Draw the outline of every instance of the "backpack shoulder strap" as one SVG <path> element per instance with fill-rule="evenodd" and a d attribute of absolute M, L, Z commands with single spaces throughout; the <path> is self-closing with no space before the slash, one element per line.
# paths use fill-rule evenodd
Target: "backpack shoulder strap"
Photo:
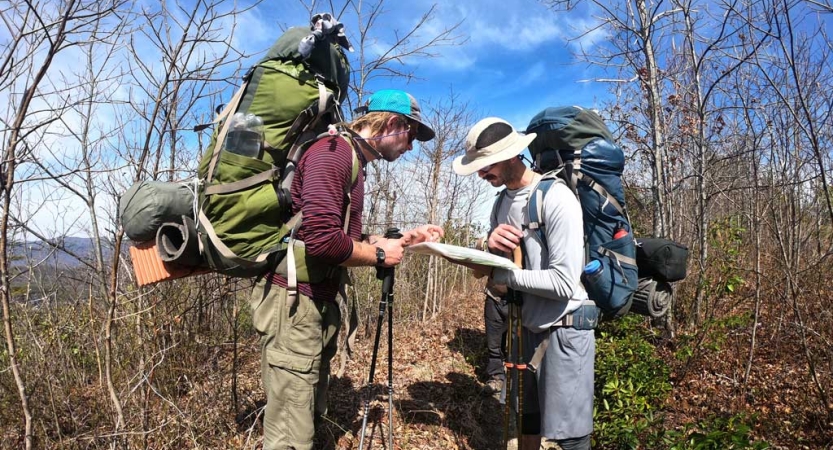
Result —
<path fill-rule="evenodd" d="M 490 220 L 490 224 L 493 219 L 496 221 L 497 213 L 499 209 L 501 204 L 506 196 L 506 190 L 505 188 L 495 195 L 498 197 L 496 198 L 491 211 Z"/>
<path fill-rule="evenodd" d="M 554 174 L 554 171 L 544 175 L 530 194 L 527 207 L 529 220 L 527 226 L 527 228 L 535 232 L 545 250 L 548 249 L 545 232 L 546 226 L 542 219 L 543 215 L 543 200 L 551 187 L 556 183 L 560 182 L 567 184 L 563 180 Z"/>
<path fill-rule="evenodd" d="M 357 153 L 357 149 L 348 133 L 342 132 L 341 136 L 347 143 L 351 149 L 352 163 L 351 180 L 345 191 L 348 201 L 344 224 L 344 232 L 347 234 L 349 227 L 352 199 L 351 194 L 352 187 L 357 183 L 360 168 L 360 164 Z"/>
<path fill-rule="evenodd" d="M 357 182 L 358 178 L 359 171 L 361 170 L 361 164 L 358 157 L 358 150 L 354 144 L 352 137 L 348 133 L 342 132 L 341 135 L 352 149 L 352 163 L 351 184 L 350 182 L 351 188 Z"/>

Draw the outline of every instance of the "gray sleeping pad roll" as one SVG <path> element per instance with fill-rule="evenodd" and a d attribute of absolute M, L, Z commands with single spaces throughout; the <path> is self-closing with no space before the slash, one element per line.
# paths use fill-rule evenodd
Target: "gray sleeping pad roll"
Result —
<path fill-rule="evenodd" d="M 157 251 L 162 261 L 189 267 L 199 267 L 204 265 L 204 261 L 200 252 L 198 235 L 196 225 L 190 217 L 186 216 L 181 216 L 181 222 L 166 222 L 162 224 L 158 230 L 156 238 Z"/>

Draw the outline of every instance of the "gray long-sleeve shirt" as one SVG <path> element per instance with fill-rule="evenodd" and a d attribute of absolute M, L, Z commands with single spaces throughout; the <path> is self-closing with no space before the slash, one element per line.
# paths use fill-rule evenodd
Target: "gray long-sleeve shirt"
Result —
<path fill-rule="evenodd" d="M 505 194 L 498 197 L 491 219 L 491 231 L 500 224 L 509 224 L 523 230 L 524 256 L 525 270 L 495 269 L 493 275 L 495 284 L 505 284 L 510 288 L 523 293 L 523 325 L 534 332 L 543 332 L 566 314 L 576 310 L 588 296 L 580 281 L 584 260 L 584 242 L 582 212 L 579 202 L 567 186 L 560 182 L 554 183 L 543 198 L 541 222 L 545 224 L 545 234 L 548 246 L 545 252 L 536 232 L 523 228 L 529 221 L 527 209 L 529 196 L 537 186 L 540 176 L 536 176 L 530 185 L 516 190 L 507 189 Z"/>

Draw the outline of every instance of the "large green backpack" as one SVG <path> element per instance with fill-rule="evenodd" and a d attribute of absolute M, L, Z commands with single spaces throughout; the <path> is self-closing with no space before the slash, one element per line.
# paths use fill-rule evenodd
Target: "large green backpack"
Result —
<path fill-rule="evenodd" d="M 320 133 L 343 120 L 340 107 L 349 86 L 350 67 L 343 51 L 349 44 L 343 34 L 343 28 L 329 14 L 313 16 L 312 27 L 292 27 L 280 37 L 262 60 L 249 70 L 235 95 L 214 120 L 215 128 L 211 141 L 199 164 L 197 180 L 185 183 L 139 182 L 129 189 L 120 199 L 120 214 L 125 233 L 136 242 L 147 241 L 155 238 L 159 255 L 164 262 L 213 270 L 231 276 L 246 277 L 257 276 L 273 268 L 286 253 L 289 233 L 299 222 L 300 216 L 290 217 L 291 201 L 289 192 L 295 168 L 303 153 Z M 224 141 L 229 133 L 231 118 L 237 112 L 256 114 L 263 122 L 263 143 L 257 157 L 249 157 L 224 150 Z M 300 281 L 309 281 L 302 247 L 301 254 L 295 251 Z M 354 153 L 353 184 L 358 177 L 359 161 Z M 194 127 L 198 132 L 211 124 Z"/>
<path fill-rule="evenodd" d="M 249 71 L 236 95 L 214 121 L 219 127 L 199 165 L 198 174 L 203 183 L 197 224 L 206 262 L 212 269 L 234 276 L 255 276 L 276 263 L 272 259 L 284 246 L 282 240 L 296 223 L 286 216 L 290 209 L 289 191 L 295 167 L 305 146 L 330 125 L 341 121 L 340 102 L 345 98 L 349 80 L 349 65 L 340 45 L 325 37 L 317 42 L 308 58 L 303 58 L 299 51 L 299 43 L 310 34 L 310 29 L 297 27 L 290 29 L 281 36 L 263 59 Z M 263 120 L 264 143 L 260 157 L 252 158 L 221 150 L 229 128 L 229 118 L 236 112 L 253 113 Z"/>

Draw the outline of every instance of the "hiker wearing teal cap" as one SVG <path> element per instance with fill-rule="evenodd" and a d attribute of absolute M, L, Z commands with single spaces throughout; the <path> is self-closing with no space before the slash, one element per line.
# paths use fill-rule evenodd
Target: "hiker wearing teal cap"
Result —
<path fill-rule="evenodd" d="M 413 140 L 427 141 L 434 137 L 434 131 L 423 121 L 417 101 L 407 93 L 397 90 L 383 90 L 372 95 L 355 120 L 346 126 L 346 131 L 321 138 L 305 151 L 298 164 L 291 188 L 292 214 L 302 213 L 301 223 L 293 231 L 294 240 L 302 243 L 304 257 L 295 256 L 296 264 L 303 261 L 309 273 L 310 282 L 297 282 L 297 292 L 287 288 L 290 275 L 279 266 L 275 271 L 257 281 L 251 299 L 254 326 L 261 336 L 261 370 L 267 398 L 264 414 L 264 449 L 312 450 L 315 424 L 326 410 L 331 358 L 335 355 L 337 338 L 341 321 L 340 310 L 336 300 L 338 293 L 344 294 L 345 268 L 352 266 L 394 267 L 402 261 L 404 247 L 420 242 L 440 240 L 443 229 L 433 224 L 402 232 L 403 238 L 395 239 L 364 235 L 362 231 L 365 167 L 368 162 L 379 159 L 393 161 L 412 148 Z"/>

